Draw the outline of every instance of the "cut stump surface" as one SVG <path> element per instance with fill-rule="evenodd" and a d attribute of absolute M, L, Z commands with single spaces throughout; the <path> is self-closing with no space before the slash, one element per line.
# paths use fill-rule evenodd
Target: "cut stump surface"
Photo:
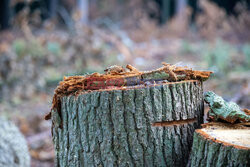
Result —
<path fill-rule="evenodd" d="M 230 124 L 224 124 L 228 126 L 217 125 L 211 126 L 206 126 L 205 128 L 199 129 L 195 131 L 193 143 L 192 150 L 188 166 L 196 167 L 197 166 L 206 166 L 210 167 L 217 166 L 239 166 L 246 167 L 250 166 L 250 127 L 242 127 L 234 126 Z"/>

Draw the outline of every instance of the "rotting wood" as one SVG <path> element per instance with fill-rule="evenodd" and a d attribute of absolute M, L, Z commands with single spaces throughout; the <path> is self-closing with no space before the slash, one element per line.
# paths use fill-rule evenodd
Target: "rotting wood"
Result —
<path fill-rule="evenodd" d="M 129 71 L 127 71 L 121 67 L 116 65 L 110 67 L 105 70 L 105 74 L 94 73 L 90 75 L 80 76 L 76 76 L 64 77 L 64 81 L 60 82 L 58 87 L 56 88 L 55 93 L 53 98 L 53 102 L 51 110 L 56 110 L 60 115 L 60 97 L 66 96 L 72 94 L 79 94 L 87 91 L 94 90 L 109 89 L 113 89 L 131 86 L 146 84 L 150 83 L 150 84 L 158 82 L 158 83 L 165 82 L 172 82 L 190 80 L 198 80 L 203 81 L 207 80 L 212 72 L 210 71 L 195 71 L 186 67 L 178 67 L 163 62 L 163 67 L 152 71 L 140 72 L 134 67 L 130 65 L 126 66 Z M 46 121 L 51 118 L 51 112 L 45 116 Z"/>
<path fill-rule="evenodd" d="M 209 91 L 204 94 L 204 98 L 205 102 L 209 105 L 210 109 L 208 113 L 208 117 L 213 121 L 217 121 L 220 119 L 227 122 L 231 123 L 242 122 L 250 122 L 250 118 L 249 111 L 248 109 L 241 109 L 236 103 L 232 102 L 227 102 L 220 96 L 219 96 L 213 92 Z"/>

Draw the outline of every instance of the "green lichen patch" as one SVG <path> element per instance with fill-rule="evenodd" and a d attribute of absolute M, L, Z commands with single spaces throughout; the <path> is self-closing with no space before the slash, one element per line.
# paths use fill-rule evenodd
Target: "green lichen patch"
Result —
<path fill-rule="evenodd" d="M 213 120 L 213 121 L 217 121 L 220 119 L 230 123 L 241 122 L 250 122 L 250 115 L 249 115 L 235 103 L 233 102 L 228 102 L 224 100 L 221 96 L 219 96 L 213 92 L 209 91 L 204 94 L 205 95 L 204 98 L 205 102 L 209 105 L 210 109 L 208 113 L 209 114 L 209 118 Z"/>

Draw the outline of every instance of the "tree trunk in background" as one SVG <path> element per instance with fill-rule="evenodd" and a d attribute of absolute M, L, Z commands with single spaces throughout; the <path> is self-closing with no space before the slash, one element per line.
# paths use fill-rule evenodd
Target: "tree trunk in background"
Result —
<path fill-rule="evenodd" d="M 87 92 L 77 96 L 72 95 L 61 97 L 61 114 L 53 110 L 52 113 L 53 129 L 53 140 L 56 152 L 55 166 L 139 166 L 186 166 L 192 143 L 194 129 L 199 127 L 203 120 L 203 96 L 202 83 L 199 81 L 183 81 L 157 85 L 153 85 L 146 87 L 134 87 L 123 89 L 115 89 Z M 61 128 L 57 125 L 62 124 Z"/>
<path fill-rule="evenodd" d="M 59 4 L 58 0 L 50 0 L 49 3 L 48 9 L 49 13 L 49 17 L 52 18 L 54 18 L 56 16 L 58 8 L 58 2 Z"/>
<path fill-rule="evenodd" d="M 81 13 L 81 22 L 84 24 L 88 24 L 89 10 L 89 4 L 88 0 L 78 0 L 78 8 Z"/>
<path fill-rule="evenodd" d="M 181 14 L 185 9 L 187 6 L 187 1 L 185 0 L 178 0 L 177 3 L 176 7 L 176 11 L 177 15 Z"/>
<path fill-rule="evenodd" d="M 209 131 L 205 132 L 203 128 L 195 131 L 194 136 L 192 150 L 189 161 L 188 166 L 193 167 L 212 167 L 216 166 L 220 167 L 229 166 L 235 167 L 237 166 L 246 167 L 250 167 L 250 129 L 232 130 L 221 130 L 217 132 L 213 130 L 216 127 L 212 127 Z"/>
<path fill-rule="evenodd" d="M 10 0 L 2 0 L 0 4 L 0 30 L 3 29 L 1 30 L 9 28 L 10 14 Z"/>
<path fill-rule="evenodd" d="M 163 0 L 162 3 L 162 11 L 160 12 L 161 14 L 161 23 L 163 24 L 167 22 L 165 21 L 168 21 L 170 17 L 170 8 L 171 10 L 170 0 Z"/>

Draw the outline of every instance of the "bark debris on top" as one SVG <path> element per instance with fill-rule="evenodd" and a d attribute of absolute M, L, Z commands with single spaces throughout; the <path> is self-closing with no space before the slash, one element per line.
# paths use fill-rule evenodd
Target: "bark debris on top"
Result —
<path fill-rule="evenodd" d="M 55 93 L 53 99 L 52 109 L 57 109 L 60 104 L 60 97 L 65 96 L 72 94 L 80 94 L 78 93 L 94 90 L 121 88 L 132 86 L 140 85 L 144 85 L 164 82 L 176 82 L 188 80 L 196 80 L 205 81 L 210 77 L 211 71 L 195 71 L 190 68 L 186 67 L 179 67 L 166 63 L 162 63 L 163 67 L 150 71 L 140 71 L 131 65 L 127 65 L 126 69 L 120 66 L 114 65 L 104 70 L 105 74 L 95 73 L 89 75 L 79 76 L 74 76 L 64 77 L 64 80 L 60 82 L 58 87 L 56 88 Z M 45 119 L 50 119 L 51 115 L 50 114 L 45 117 Z"/>
<path fill-rule="evenodd" d="M 163 63 L 163 67 L 157 69 L 152 71 L 140 71 L 131 65 L 127 65 L 125 70 L 123 67 L 115 65 L 107 68 L 104 74 L 94 73 L 89 75 L 81 76 L 74 76 L 64 77 L 64 80 L 60 82 L 59 86 L 55 89 L 55 94 L 60 95 L 68 95 L 78 91 L 90 90 L 107 89 L 112 87 L 116 87 L 133 86 L 143 84 L 146 82 L 159 81 L 164 80 L 168 82 L 174 82 L 188 80 L 200 80 L 204 81 L 207 80 L 212 72 L 208 71 L 195 71 L 189 68 L 185 67 L 177 67 L 171 64 Z"/>

